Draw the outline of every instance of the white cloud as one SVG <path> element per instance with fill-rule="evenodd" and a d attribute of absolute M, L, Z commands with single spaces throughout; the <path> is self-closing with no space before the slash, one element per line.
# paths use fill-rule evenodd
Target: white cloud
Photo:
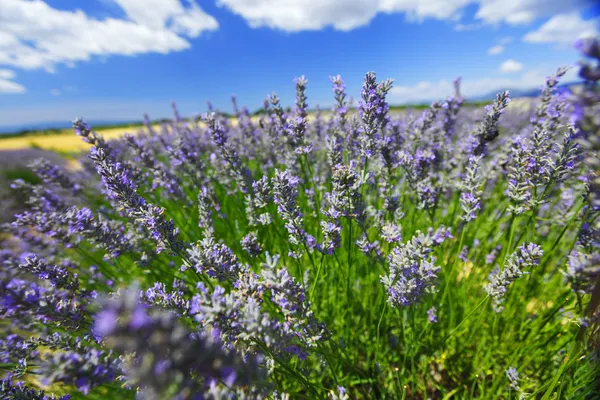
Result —
<path fill-rule="evenodd" d="M 572 46 L 577 39 L 584 37 L 596 36 L 598 33 L 598 26 L 600 19 L 582 20 L 578 13 L 574 12 L 573 13 L 561 14 L 555 16 L 542 25 L 538 30 L 529 32 L 524 36 L 523 41 L 531 43 L 555 43 L 561 46 Z"/>
<path fill-rule="evenodd" d="M 552 74 L 555 70 L 538 71 L 540 70 L 532 70 L 521 74 L 515 77 L 489 77 L 481 79 L 463 79 L 461 83 L 461 94 L 467 98 L 472 98 L 506 90 L 524 90 L 540 88 L 544 84 L 546 77 Z M 407 104 L 424 103 L 444 99 L 453 94 L 454 89 L 452 82 L 448 80 L 441 80 L 437 82 L 424 81 L 412 86 L 396 86 L 392 88 L 388 97 L 391 103 L 400 104 Z M 563 82 L 569 82 L 577 79 L 577 69 L 572 67 L 562 79 Z"/>
<path fill-rule="evenodd" d="M 488 23 L 498 23 L 503 22 L 514 25 L 530 23 L 539 18 L 547 17 L 553 15 L 582 9 L 594 4 L 594 0 L 481 0 L 479 9 L 476 14 L 477 18 Z"/>
<path fill-rule="evenodd" d="M 58 96 L 62 94 L 62 91 L 59 89 L 52 89 L 51 91 L 50 89 L 50 94 L 54 96 Z"/>
<path fill-rule="evenodd" d="M 14 71 L 9 70 L 5 69 L 0 69 L 0 79 L 12 79 L 16 76 L 15 75 Z"/>
<path fill-rule="evenodd" d="M 498 42 L 498 44 L 488 49 L 488 54 L 491 55 L 497 55 L 503 53 L 505 49 L 505 46 L 513 40 L 513 38 L 509 36 L 501 38 Z"/>
<path fill-rule="evenodd" d="M 456 18 L 460 10 L 473 0 L 218 0 L 217 4 L 225 7 L 246 19 L 251 27 L 268 27 L 291 32 L 306 30 L 318 30 L 331 25 L 337 30 L 346 31 L 368 24 L 378 13 L 404 13 L 409 20 L 420 21 L 426 18 L 433 18 L 443 20 Z"/>
<path fill-rule="evenodd" d="M 11 80 L 15 77 L 15 72 L 10 70 L 4 69 L 0 69 L 0 94 L 16 94 L 25 93 L 26 91 L 25 87 Z"/>
<path fill-rule="evenodd" d="M 491 55 L 496 55 L 501 54 L 504 50 L 504 46 L 500 45 L 496 45 L 488 49 L 488 54 Z"/>
<path fill-rule="evenodd" d="M 218 28 L 218 24 L 216 20 L 204 12 L 196 3 L 192 2 L 190 7 L 186 9 L 179 0 L 114 0 L 126 13 L 131 20 L 145 26 L 155 29 L 161 29 L 168 28 L 179 34 L 196 37 L 204 30 L 214 30 Z"/>
<path fill-rule="evenodd" d="M 484 25 L 480 23 L 472 24 L 465 24 L 459 23 L 454 26 L 454 30 L 459 32 L 466 31 L 472 31 L 476 30 L 481 29 Z"/>
<path fill-rule="evenodd" d="M 521 71 L 523 69 L 523 65 L 517 61 L 510 59 L 505 61 L 501 64 L 499 71 L 503 73 L 512 73 Z"/>
<path fill-rule="evenodd" d="M 290 32 L 306 30 L 318 30 L 328 26 L 341 31 L 346 31 L 368 24 L 378 13 L 404 13 L 409 21 L 421 21 L 427 18 L 442 20 L 455 20 L 459 18 L 464 7 L 475 2 L 479 6 L 475 17 L 481 22 L 468 24 L 457 23 L 453 28 L 457 31 L 468 31 L 478 29 L 484 24 L 494 24 L 501 23 L 518 24 L 529 23 L 540 18 L 581 9 L 593 4 L 595 0 L 218 0 L 216 4 L 227 8 L 247 21 L 252 28 L 267 27 Z"/>
<path fill-rule="evenodd" d="M 0 5 L 0 64 L 26 69 L 35 69 L 44 68 L 51 71 L 56 64 L 74 65 L 75 62 L 88 60 L 93 56 L 105 57 L 112 55 L 134 55 L 152 52 L 165 54 L 174 51 L 181 51 L 191 46 L 187 38 L 197 37 L 201 32 L 214 30 L 218 28 L 217 20 L 202 11 L 193 1 L 191 6 L 184 8 L 179 0 L 146 0 L 142 2 L 137 0 L 117 0 L 127 15 L 128 20 L 111 18 L 99 20 L 89 16 L 80 10 L 66 11 L 53 8 L 41 0 L 24 1 L 18 0 L 1 0 Z"/>

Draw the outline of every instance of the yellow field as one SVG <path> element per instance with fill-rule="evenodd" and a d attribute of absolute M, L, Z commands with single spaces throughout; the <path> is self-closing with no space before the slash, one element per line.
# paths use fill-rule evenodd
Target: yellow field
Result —
<path fill-rule="evenodd" d="M 81 138 L 75 134 L 73 130 L 66 130 L 62 133 L 49 135 L 14 137 L 10 138 L 0 139 L 0 150 L 16 150 L 31 147 L 39 147 L 47 150 L 70 151 L 86 150 L 90 146 L 83 142 Z M 106 139 L 112 139 L 123 135 L 129 129 L 131 132 L 131 128 L 118 128 L 116 129 L 110 129 L 99 131 Z"/>
<path fill-rule="evenodd" d="M 64 129 L 61 133 L 46 135 L 32 135 L 20 137 L 0 138 L 0 150 L 14 150 L 32 147 L 36 147 L 48 150 L 74 152 L 88 149 L 89 145 L 83 141 L 80 137 L 75 134 L 73 129 Z M 140 127 L 123 127 L 119 128 L 113 128 L 98 130 L 93 130 L 101 135 L 107 140 L 115 139 L 127 133 L 137 133 Z M 154 128 L 160 131 L 160 126 L 155 124 Z"/>
<path fill-rule="evenodd" d="M 41 135 L 37 136 L 33 135 L 20 137 L 4 138 L 0 137 L 0 150 L 16 150 L 25 148 L 36 147 L 48 150 L 53 150 L 63 152 L 75 152 L 81 150 L 85 150 L 90 147 L 85 143 L 76 135 L 72 129 L 65 129 L 62 133 L 47 135 Z M 139 127 L 122 127 L 120 128 L 113 128 L 95 131 L 108 140 L 117 138 L 128 132 L 131 133 L 136 133 Z M 515 99 L 509 103 L 509 108 L 529 108 L 531 105 L 531 99 L 524 98 L 522 99 Z M 233 118 L 231 122 L 234 127 L 237 123 L 237 119 Z M 254 116 L 251 120 L 258 122 L 259 117 Z M 310 120 L 314 115 L 309 114 L 308 119 Z M 155 124 L 155 129 L 160 130 L 159 126 Z M 327 110 L 322 115 L 327 116 Z"/>
<path fill-rule="evenodd" d="M 20 137 L 2 138 L 0 135 L 0 150 L 16 150 L 25 148 L 36 147 L 47 150 L 51 150 L 63 152 L 74 152 L 88 149 L 89 145 L 84 142 L 80 137 L 75 134 L 73 129 L 64 129 L 61 133 L 45 135 L 31 135 Z M 101 135 L 107 140 L 115 139 L 127 133 L 136 133 L 141 127 L 121 127 L 117 128 L 102 129 L 94 131 Z M 237 125 L 237 119 L 233 118 L 231 122 L 233 126 Z M 160 132 L 160 125 L 156 124 L 153 128 Z M 252 122 L 258 122 L 259 117 L 252 117 Z"/>

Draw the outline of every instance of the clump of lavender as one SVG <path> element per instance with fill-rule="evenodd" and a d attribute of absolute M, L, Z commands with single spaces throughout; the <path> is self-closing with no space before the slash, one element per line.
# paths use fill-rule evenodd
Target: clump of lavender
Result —
<path fill-rule="evenodd" d="M 557 84 L 563 70 L 547 80 L 536 108 L 508 105 L 509 95 L 504 91 L 484 110 L 464 102 L 457 79 L 454 95 L 419 112 L 411 109 L 391 110 L 387 103 L 392 81 L 377 82 L 374 72 L 366 75 L 356 111 L 341 76 L 331 77 L 334 100 L 332 111 L 309 115 L 307 78 L 296 78 L 296 103 L 289 108 L 273 93 L 254 116 L 233 97 L 233 118 L 210 105 L 204 117 L 181 115 L 173 103 L 173 120 L 153 125 L 147 116 L 138 134 L 107 142 L 80 119 L 73 123 L 78 135 L 94 148 L 81 162 L 83 173 L 64 170 L 42 161 L 35 165 L 42 182 L 15 181 L 12 185 L 23 207 L 0 238 L 8 238 L 0 253 L 0 368 L 7 371 L 7 396 L 48 396 L 14 384 L 16 379 L 47 384 L 47 390 L 61 389 L 97 395 L 107 394 L 162 399 L 212 398 L 271 399 L 308 398 L 469 397 L 484 387 L 487 397 L 506 398 L 529 385 L 542 397 L 581 397 L 598 376 L 598 256 L 599 176 L 595 66 L 580 70 L 586 80 L 584 92 L 571 96 Z M 539 263 L 526 285 L 527 308 L 505 299 L 508 286 Z M 516 373 L 533 360 L 539 372 L 522 381 Z M 597 41 L 578 43 L 586 55 L 598 56 Z M 578 363 L 565 362 L 566 350 L 575 340 L 586 343 L 567 355 Z M 459 241 L 450 236 L 449 224 L 461 232 Z M 454 362 L 464 354 L 466 342 L 472 356 Z M 570 287 L 555 273 L 562 268 Z M 473 371 L 487 371 L 484 383 Z M 491 297 L 493 311 L 483 307 Z M 481 280 L 495 266 L 487 282 Z M 479 296 L 485 283 L 486 298 Z M 132 283 L 137 289 L 123 292 Z"/>
<path fill-rule="evenodd" d="M 363 123 L 364 134 L 361 138 L 362 142 L 361 153 L 364 157 L 369 158 L 373 157 L 379 147 L 380 131 L 386 126 L 389 121 L 387 114 L 389 107 L 386 101 L 386 96 L 392 86 L 393 81 L 389 79 L 378 84 L 376 80 L 376 76 L 374 72 L 370 72 L 365 75 L 364 83 L 361 92 L 361 100 L 358 106 L 359 115 Z"/>
<path fill-rule="evenodd" d="M 222 125 L 218 120 L 215 113 L 204 115 L 203 118 L 204 122 L 208 125 L 212 140 L 220 151 L 220 155 L 228 163 L 228 171 L 230 175 L 236 182 L 239 186 L 239 190 L 245 193 L 250 193 L 252 186 L 252 177 L 251 172 L 243 163 L 234 147 L 230 144 L 225 130 Z"/>
<path fill-rule="evenodd" d="M 208 237 L 199 241 L 193 245 L 187 250 L 190 262 L 192 266 L 198 273 L 207 275 L 212 278 L 216 278 L 220 281 L 235 278 L 241 266 L 235 254 L 225 245 L 221 243 L 216 243 L 214 238 Z"/>
<path fill-rule="evenodd" d="M 365 206 L 360 192 L 360 188 L 363 183 L 358 172 L 347 166 L 343 165 L 336 165 L 333 170 L 333 174 L 331 180 L 333 192 L 327 194 L 326 199 L 329 205 L 327 209 L 323 211 L 324 215 L 334 220 L 337 220 L 343 217 L 356 220 L 361 224 L 365 217 Z"/>
<path fill-rule="evenodd" d="M 77 274 L 72 274 L 63 267 L 55 265 L 50 265 L 34 254 L 24 256 L 24 260 L 19 267 L 29 272 L 38 276 L 39 278 L 47 280 L 55 287 L 72 291 L 77 291 L 79 288 L 79 283 Z"/>
<path fill-rule="evenodd" d="M 50 290 L 34 282 L 16 278 L 5 280 L 0 280 L 0 317 L 15 320 L 26 326 L 36 323 L 52 323 L 67 327 L 76 328 L 84 324 L 85 313 L 81 301 L 70 292 L 62 290 Z"/>
<path fill-rule="evenodd" d="M 335 113 L 334 117 L 335 125 L 329 131 L 327 139 L 327 152 L 329 164 L 332 168 L 339 164 L 343 164 L 344 146 L 346 139 L 346 135 L 345 131 L 347 122 L 348 107 L 346 97 L 345 85 L 343 79 L 338 75 L 329 78 L 333 85 L 333 90 L 335 97 Z"/>
<path fill-rule="evenodd" d="M 506 375 L 509 381 L 511 388 L 515 389 L 516 390 L 520 390 L 519 385 L 519 374 L 515 367 L 511 367 L 506 370 Z"/>
<path fill-rule="evenodd" d="M 381 235 L 384 240 L 389 243 L 393 243 L 400 242 L 402 239 L 401 231 L 400 227 L 395 224 L 390 222 L 387 222 L 382 225 L 381 231 Z"/>
<path fill-rule="evenodd" d="M 296 117 L 290 120 L 290 143 L 296 154 L 306 154 L 312 152 L 312 146 L 306 143 L 307 119 L 307 111 L 308 107 L 306 93 L 306 86 L 308 82 L 304 76 L 295 79 L 296 87 Z"/>
<path fill-rule="evenodd" d="M 529 204 L 531 197 L 530 189 L 532 185 L 527 172 L 527 159 L 528 149 L 520 136 L 515 136 L 513 140 L 512 148 L 511 148 L 513 160 L 508 176 L 508 187 L 506 193 L 512 203 L 509 208 L 509 211 L 517 215 L 523 213 L 529 209 Z"/>
<path fill-rule="evenodd" d="M 529 243 L 520 246 L 515 252 L 510 255 L 504 266 L 501 270 L 497 269 L 489 275 L 489 282 L 484 289 L 492 299 L 494 310 L 498 313 L 504 309 L 503 304 L 505 300 L 505 296 L 508 286 L 514 281 L 525 273 L 529 273 L 523 270 L 533 267 L 538 264 L 539 260 L 543 254 L 541 247 L 533 243 Z"/>
<path fill-rule="evenodd" d="M 162 163 L 157 161 L 154 154 L 148 149 L 146 143 L 133 135 L 129 134 L 125 134 L 124 137 L 127 144 L 133 151 L 134 154 L 141 164 L 148 169 L 148 173 L 152 178 L 152 189 L 163 188 L 166 190 L 166 195 L 175 197 L 181 199 L 185 199 L 185 194 L 182 188 L 182 184 L 179 178 L 170 172 Z"/>
<path fill-rule="evenodd" d="M 44 391 L 28 387 L 22 382 L 13 382 L 7 379 L 0 380 L 0 396 L 4 399 L 40 400 L 71 400 L 71 395 L 66 395 L 58 397 L 50 395 L 46 395 Z"/>
<path fill-rule="evenodd" d="M 40 372 L 44 378 L 44 383 L 49 384 L 59 382 L 75 385 L 74 386 L 86 396 L 93 387 L 114 381 L 119 371 L 119 363 L 118 359 L 114 358 L 111 353 L 92 348 L 85 348 L 83 353 L 69 350 L 55 351 L 50 355 L 44 359 L 40 367 Z"/>
<path fill-rule="evenodd" d="M 474 133 L 475 141 L 475 145 L 472 151 L 473 155 L 477 156 L 485 154 L 487 150 L 488 144 L 498 137 L 499 133 L 499 128 L 498 123 L 499 119 L 510 100 L 510 96 L 508 91 L 506 91 L 497 95 L 496 100 L 492 106 L 486 106 L 485 111 L 487 112 L 483 122 L 479 125 Z"/>
<path fill-rule="evenodd" d="M 480 188 L 481 185 L 479 173 L 479 164 L 481 157 L 472 156 L 469 160 L 466 170 L 466 172 L 463 183 L 463 190 L 460 197 L 460 201 L 463 212 L 461 219 L 467 222 L 474 220 L 477 212 L 480 208 L 480 197 L 482 192 Z"/>
<path fill-rule="evenodd" d="M 45 159 L 36 159 L 29 167 L 40 176 L 44 182 L 56 185 L 62 188 L 70 191 L 74 195 L 78 195 L 83 188 L 56 165 L 51 163 Z"/>
<path fill-rule="evenodd" d="M 591 294 L 595 287 L 597 281 L 600 276 L 600 252 L 591 246 L 584 246 L 580 245 L 570 253 L 568 257 L 566 269 L 563 273 L 575 292 L 585 294 Z"/>
<path fill-rule="evenodd" d="M 212 199 L 210 194 L 207 188 L 203 186 L 200 190 L 198 194 L 198 225 L 203 231 L 206 236 L 210 237 L 214 235 L 214 227 L 212 219 L 213 210 L 212 203 Z"/>
<path fill-rule="evenodd" d="M 242 359 L 232 351 L 225 351 L 207 337 L 189 331 L 178 322 L 174 314 L 163 312 L 155 312 L 139 303 L 136 291 L 126 291 L 116 298 L 105 300 L 103 308 L 96 317 L 95 332 L 102 337 L 107 346 L 126 355 L 123 367 L 129 384 L 139 388 L 146 398 L 156 399 L 170 397 L 189 398 L 200 395 L 212 381 L 220 381 L 229 386 L 247 384 L 260 378 L 260 371 L 250 358 Z"/>
<path fill-rule="evenodd" d="M 388 293 L 388 302 L 395 307 L 408 306 L 419 301 L 424 294 L 433 291 L 439 269 L 435 264 L 436 259 L 432 254 L 434 247 L 440 245 L 446 239 L 450 237 L 450 230 L 442 227 L 435 231 L 431 230 L 426 233 L 417 232 L 410 241 L 394 248 L 389 256 L 390 272 L 380 279 Z"/>
<path fill-rule="evenodd" d="M 298 178 L 292 175 L 288 170 L 283 171 L 276 171 L 275 176 L 272 181 L 273 187 L 273 198 L 280 216 L 285 223 L 285 227 L 289 234 L 289 242 L 296 246 L 303 245 L 308 249 L 314 248 L 316 244 L 315 239 L 304 230 L 303 225 L 303 215 L 297 203 L 298 192 L 297 187 L 299 182 Z"/>
<path fill-rule="evenodd" d="M 325 221 L 320 222 L 323 234 L 323 243 L 319 243 L 317 246 L 318 250 L 324 253 L 329 255 L 333 254 L 335 250 L 341 246 L 342 240 L 341 236 L 342 228 L 337 221 L 333 222 Z"/>
<path fill-rule="evenodd" d="M 433 307 L 429 309 L 428 308 L 427 313 L 428 319 L 430 323 L 436 323 L 438 322 L 437 317 L 437 311 L 435 307 Z"/>
<path fill-rule="evenodd" d="M 272 200 L 270 183 L 267 177 L 263 175 L 263 177 L 253 183 L 254 199 L 254 205 L 256 208 L 257 212 L 262 212 L 258 217 L 258 223 L 261 225 L 268 225 L 272 223 L 272 217 L 266 208 L 271 200 Z"/>
<path fill-rule="evenodd" d="M 106 186 L 110 198 L 117 202 L 120 208 L 129 218 L 145 227 L 158 244 L 157 252 L 168 250 L 175 253 L 181 252 L 184 246 L 179 239 L 179 233 L 172 220 L 167 220 L 164 215 L 165 210 L 149 203 L 141 196 L 137 192 L 135 183 L 130 180 L 122 165 L 118 162 L 113 162 L 102 148 L 92 148 L 89 157 L 96 164 L 98 172 Z"/>
<path fill-rule="evenodd" d="M 262 253 L 263 247 L 259 241 L 256 232 L 250 232 L 241 240 L 242 249 L 252 257 L 256 257 Z"/>

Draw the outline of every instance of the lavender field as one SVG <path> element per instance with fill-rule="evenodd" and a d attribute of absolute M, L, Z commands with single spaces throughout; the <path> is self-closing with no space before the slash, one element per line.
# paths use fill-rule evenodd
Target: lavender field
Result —
<path fill-rule="evenodd" d="M 465 107 L 458 79 L 454 95 L 423 110 L 390 114 L 387 97 L 394 83 L 367 72 L 354 111 L 341 76 L 331 76 L 333 109 L 308 118 L 310 86 L 303 76 L 295 80 L 296 102 L 288 113 L 275 93 L 264 102 L 265 113 L 257 119 L 234 102 L 234 121 L 212 108 L 198 122 L 182 118 L 173 104 L 173 120 L 157 128 L 149 122 L 136 133 L 107 141 L 81 119 L 73 121 L 74 135 L 92 148 L 80 155 L 78 170 L 41 158 L 28 166 L 34 179 L 14 179 L 10 186 L 20 211 L 3 226 L 0 278 L 0 398 L 5 399 L 543 399 L 600 399 L 600 158 L 600 94 L 600 42 L 592 38 L 576 43 L 587 63 L 580 65 L 584 88 L 576 93 L 557 89 L 566 70 L 561 68 L 544 82 L 532 108 L 508 107 L 512 95 L 503 91 L 486 107 Z"/>

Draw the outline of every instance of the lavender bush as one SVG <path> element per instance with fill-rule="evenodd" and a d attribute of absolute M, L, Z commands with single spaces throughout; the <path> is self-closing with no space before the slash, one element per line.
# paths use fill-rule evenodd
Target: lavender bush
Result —
<path fill-rule="evenodd" d="M 600 141 L 597 85 L 600 67 L 583 62 L 580 75 L 587 82 L 577 95 L 556 91 L 565 69 L 548 78 L 532 112 L 509 107 L 510 95 L 505 91 L 483 109 L 465 107 L 457 79 L 453 96 L 421 112 L 391 113 L 386 98 L 394 82 L 367 73 L 356 111 L 352 112 L 342 77 L 331 77 L 335 104 L 330 114 L 309 114 L 309 80 L 296 78 L 296 107 L 286 113 L 275 93 L 264 101 L 266 113 L 256 120 L 234 100 L 235 121 L 212 109 L 196 121 L 182 120 L 174 104 L 174 119 L 157 130 L 148 123 L 138 133 L 108 143 L 81 119 L 74 120 L 75 133 L 92 146 L 76 175 L 44 160 L 31 164 L 41 183 L 14 182 L 28 208 L 4 227 L 21 246 L 0 251 L 0 399 L 100 398 L 189 399 L 387 398 L 420 399 L 598 398 L 600 394 L 600 246 L 599 235 Z M 598 40 L 586 40 L 576 44 L 586 57 L 600 61 Z"/>

